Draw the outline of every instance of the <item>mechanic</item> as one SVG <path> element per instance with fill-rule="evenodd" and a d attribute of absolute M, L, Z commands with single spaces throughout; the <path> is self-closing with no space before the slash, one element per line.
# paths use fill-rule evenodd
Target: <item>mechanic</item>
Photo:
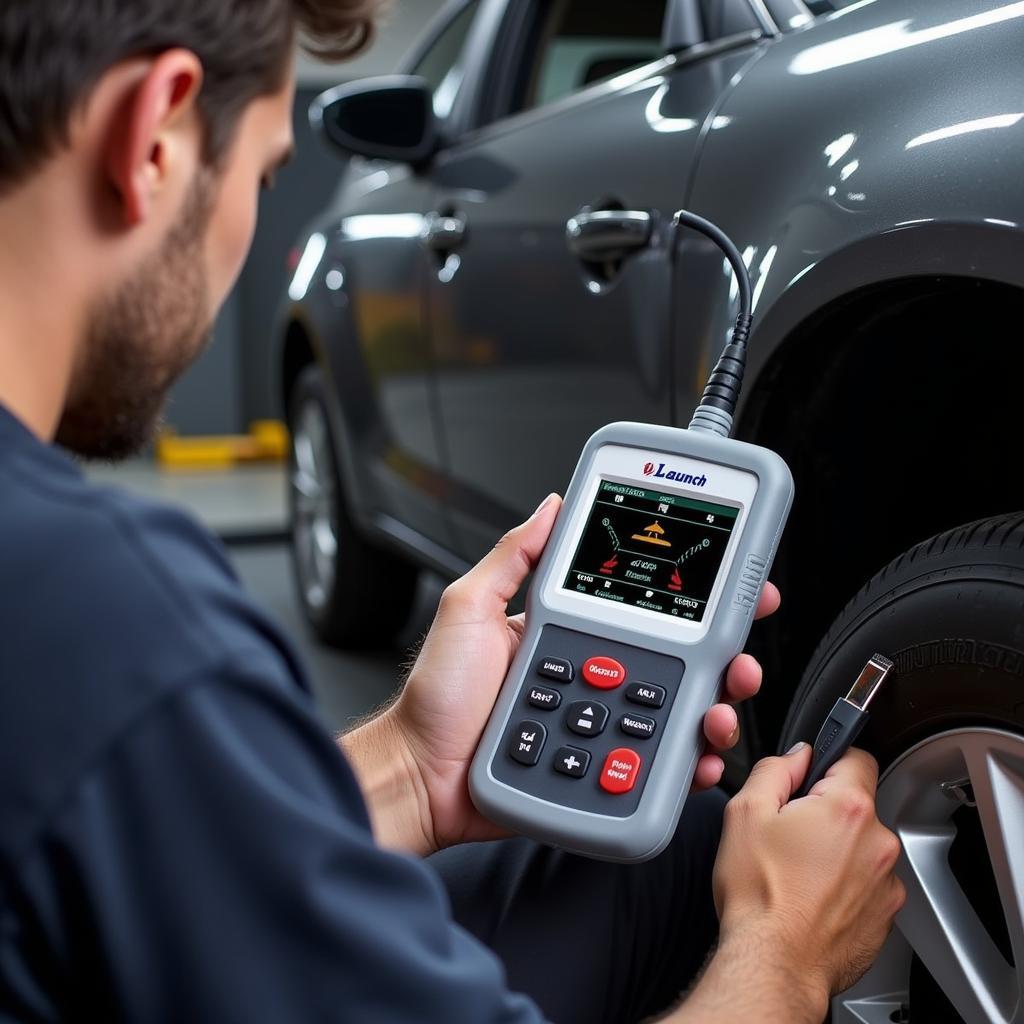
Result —
<path fill-rule="evenodd" d="M 506 609 L 545 545 L 560 503 L 554 495 L 446 593 L 398 701 L 336 742 L 317 724 L 302 667 L 280 631 L 243 594 L 218 544 L 185 515 L 89 483 L 59 446 L 85 457 L 122 458 L 148 441 L 169 385 L 198 353 L 252 241 L 257 193 L 290 152 L 296 29 L 321 56 L 343 59 L 372 37 L 374 0 L 4 0 L 0 15 L 0 595 L 0 1021 L 433 1022 L 632 1021 L 657 1012 L 676 1022 L 820 1021 L 830 994 L 852 983 L 878 951 L 904 895 L 893 871 L 899 843 L 874 814 L 875 764 L 854 750 L 804 799 L 787 802 L 809 765 L 808 747 L 762 761 L 726 810 L 721 848 L 720 756 L 737 738 L 736 712 L 726 703 L 709 711 L 698 785 L 670 849 L 642 866 L 603 865 L 498 834 L 469 803 L 465 770 L 523 627 Z M 728 670 L 727 697 L 742 701 L 759 688 L 760 667 L 741 655 Z M 769 586 L 760 611 L 773 611 L 779 594 Z"/>

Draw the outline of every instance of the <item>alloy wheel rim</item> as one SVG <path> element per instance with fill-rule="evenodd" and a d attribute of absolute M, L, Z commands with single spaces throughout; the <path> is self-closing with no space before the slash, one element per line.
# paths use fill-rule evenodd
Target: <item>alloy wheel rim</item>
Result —
<path fill-rule="evenodd" d="M 901 1010 L 909 1005 L 911 1024 L 916 1024 L 910 981 L 912 960 L 917 956 L 946 997 L 967 1024 L 1024 1024 L 1024 737 L 998 729 L 970 728 L 946 732 L 923 741 L 901 756 L 884 775 L 878 789 L 878 817 L 899 835 L 903 848 L 897 871 L 907 888 L 908 900 L 874 966 L 855 986 L 832 1001 L 832 1024 L 886 1024 L 902 1020 Z M 1005 922 L 1013 964 L 1000 951 L 989 924 L 981 920 L 949 864 L 949 851 L 958 832 L 952 816 L 963 806 L 976 807 Z"/>
<path fill-rule="evenodd" d="M 332 591 L 337 568 L 337 499 L 327 421 L 323 410 L 315 400 L 307 400 L 297 415 L 292 441 L 293 455 L 291 481 L 293 520 L 293 542 L 301 591 L 306 605 L 318 612 L 326 605 Z"/>

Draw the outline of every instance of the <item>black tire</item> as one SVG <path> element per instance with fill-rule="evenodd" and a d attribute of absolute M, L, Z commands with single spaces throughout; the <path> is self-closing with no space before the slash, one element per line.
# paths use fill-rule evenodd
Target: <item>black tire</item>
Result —
<path fill-rule="evenodd" d="M 816 650 L 798 688 L 782 733 L 783 750 L 799 739 L 811 741 L 833 701 L 845 693 L 868 657 L 876 651 L 893 658 L 897 669 L 871 706 L 872 718 L 858 742 L 877 756 L 882 769 L 919 740 L 955 725 L 978 724 L 1024 731 L 1024 513 L 1015 513 L 967 524 L 917 545 L 878 573 L 846 607 Z"/>
<path fill-rule="evenodd" d="M 288 405 L 288 423 L 291 433 L 288 491 L 291 553 L 298 598 L 306 619 L 322 642 L 343 649 L 363 649 L 386 645 L 407 624 L 414 601 L 419 569 L 396 553 L 368 542 L 358 535 L 347 508 L 323 376 L 317 366 L 311 364 L 297 376 Z M 333 558 L 329 555 L 333 536 Z M 310 471 L 315 462 L 315 477 Z"/>
<path fill-rule="evenodd" d="M 847 606 L 817 649 L 797 691 L 782 733 L 781 750 L 801 739 L 812 742 L 823 719 L 837 698 L 845 693 L 868 657 L 876 651 L 891 656 L 897 668 L 870 705 L 871 719 L 857 743 L 875 755 L 883 772 L 915 745 L 946 732 L 984 727 L 1024 734 L 1024 512 L 969 523 L 918 545 L 878 573 Z M 948 861 L 963 891 L 998 946 L 1008 955 L 1006 928 L 977 813 L 969 805 L 955 814 L 957 834 Z M 963 1020 L 946 997 L 940 980 L 932 977 L 915 954 L 911 963 L 905 1019 L 913 1024 L 959 1024 Z"/>

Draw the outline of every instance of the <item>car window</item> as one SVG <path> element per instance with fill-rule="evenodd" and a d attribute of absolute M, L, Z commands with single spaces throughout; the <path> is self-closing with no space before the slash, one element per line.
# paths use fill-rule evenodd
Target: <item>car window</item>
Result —
<path fill-rule="evenodd" d="M 810 13 L 814 15 L 827 14 L 844 8 L 850 6 L 859 0 L 805 0 L 806 5 Z"/>
<path fill-rule="evenodd" d="M 467 37 L 480 5 L 480 0 L 471 0 L 442 31 L 413 67 L 411 73 L 426 78 L 433 91 L 433 103 L 435 115 L 443 119 L 450 113 L 462 82 L 464 70 L 462 56 Z"/>
<path fill-rule="evenodd" d="M 596 82 L 657 58 L 661 52 L 661 36 L 667 0 L 578 0 L 553 0 L 542 20 L 532 63 L 532 71 L 527 80 L 520 109 L 528 109 L 546 104 Z"/>
<path fill-rule="evenodd" d="M 700 0 L 700 8 L 705 38 L 709 40 L 713 40 L 744 32 L 760 29 L 761 26 L 748 0 Z"/>

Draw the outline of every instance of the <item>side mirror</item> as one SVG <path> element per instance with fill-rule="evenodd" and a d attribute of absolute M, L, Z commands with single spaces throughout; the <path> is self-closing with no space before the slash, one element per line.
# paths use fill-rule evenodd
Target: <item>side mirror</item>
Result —
<path fill-rule="evenodd" d="M 311 127 L 322 132 L 329 142 L 345 154 L 417 164 L 424 162 L 437 150 L 439 143 L 438 125 L 433 110 L 433 94 L 426 80 L 416 76 L 393 75 L 368 78 L 337 86 L 323 93 L 313 101 L 309 113 Z"/>

